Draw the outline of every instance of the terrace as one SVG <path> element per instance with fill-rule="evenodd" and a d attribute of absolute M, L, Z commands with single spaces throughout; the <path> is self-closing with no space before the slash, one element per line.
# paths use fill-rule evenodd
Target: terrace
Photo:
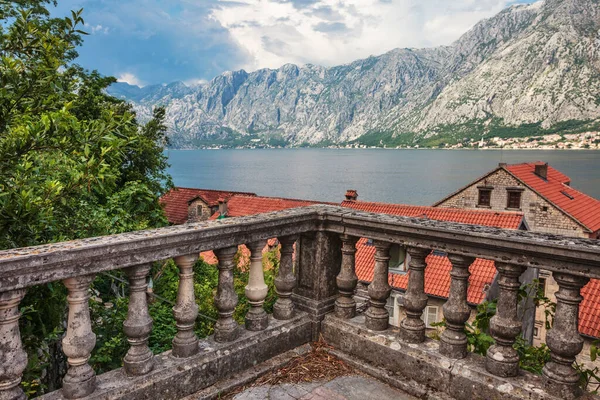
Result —
<path fill-rule="evenodd" d="M 583 395 L 578 386 L 578 375 L 572 364 L 584 343 L 577 329 L 580 289 L 592 278 L 600 278 L 600 246 L 597 241 L 363 212 L 334 206 L 318 205 L 259 215 L 212 221 L 0 252 L 0 400 L 25 399 L 19 384 L 27 362 L 19 331 L 19 304 L 29 287 L 60 281 L 68 288 L 69 317 L 62 348 L 70 364 L 61 389 L 41 397 L 45 399 L 136 399 L 145 398 L 178 399 L 192 395 L 196 398 L 215 398 L 226 382 L 280 363 L 307 344 L 323 338 L 332 353 L 350 365 L 413 396 L 462 399 L 573 399 Z M 121 368 L 97 376 L 88 363 L 95 344 L 88 304 L 90 284 L 96 274 L 119 269 L 126 270 L 130 286 L 129 313 L 123 328 L 131 346 Z M 559 286 L 554 324 L 546 339 L 552 356 L 540 377 L 519 369 L 519 358 L 512 346 L 522 327 L 517 315 L 519 278 L 527 269 L 540 267 L 551 271 Z M 475 257 L 494 261 L 499 275 L 498 309 L 489 329 L 495 340 L 486 357 L 468 353 L 464 325 L 470 313 L 467 303 L 468 267 Z M 173 310 L 177 328 L 171 351 L 153 355 L 147 344 L 152 327 L 146 298 L 147 276 L 151 263 L 173 257 L 180 270 L 177 303 Z M 421 315 L 428 302 L 424 289 L 425 256 L 433 249 L 446 252 L 452 264 L 450 296 L 443 309 L 447 327 L 438 342 L 427 337 Z M 194 297 L 192 267 L 200 252 L 213 250 L 218 257 L 219 280 L 215 301 L 219 314 L 214 335 L 200 341 L 192 331 L 199 312 Z M 398 329 L 389 326 L 385 305 L 390 292 L 388 281 L 389 248 L 394 243 L 406 246 L 411 257 L 409 280 L 404 300 L 407 317 Z M 360 237 L 372 238 L 376 249 L 374 278 L 369 287 L 370 307 L 358 314 L 353 296 L 357 281 L 355 270 L 356 243 Z M 251 251 L 250 276 L 246 291 L 251 307 L 242 328 L 231 317 L 237 302 L 233 286 L 234 257 L 238 244 L 246 244 Z M 277 237 L 282 245 L 279 274 L 275 281 L 278 298 L 271 316 L 262 307 L 267 291 L 263 276 L 261 251 L 268 239 Z"/>

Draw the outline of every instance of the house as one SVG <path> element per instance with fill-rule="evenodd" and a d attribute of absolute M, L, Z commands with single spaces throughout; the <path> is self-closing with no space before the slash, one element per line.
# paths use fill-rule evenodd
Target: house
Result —
<path fill-rule="evenodd" d="M 214 213 L 218 211 L 218 200 L 228 198 L 234 195 L 255 196 L 257 195 L 254 193 L 192 188 L 175 187 L 161 197 L 160 202 L 163 206 L 169 222 L 174 225 L 182 224 L 188 222 L 197 222 L 209 219 Z"/>
<path fill-rule="evenodd" d="M 600 235 L 600 201 L 572 188 L 569 177 L 545 163 L 539 161 L 531 163 L 525 163 L 510 165 L 502 163 L 495 169 L 434 204 L 434 207 L 438 207 L 474 210 L 486 209 L 499 211 L 516 210 L 523 213 L 529 230 L 539 232 L 586 238 L 598 239 Z M 589 364 L 589 348 L 594 340 L 600 337 L 600 281 L 593 279 L 581 291 L 583 298 L 579 312 L 579 330 L 585 340 L 584 350 L 580 354 L 579 359 Z M 545 342 L 546 334 L 546 318 L 544 308 L 539 307 L 536 311 L 535 326 L 533 333 L 533 344 L 538 345 Z M 549 272 L 542 269 L 539 273 L 539 284 L 544 293 L 552 302 L 556 301 L 555 296 L 558 286 Z"/>
<path fill-rule="evenodd" d="M 500 211 L 518 211 L 523 213 L 530 231 L 591 238 L 600 238 L 600 201 L 572 188 L 570 178 L 546 163 L 535 162 L 510 165 L 501 163 L 497 168 L 434 204 L 435 207 L 466 209 L 486 209 Z"/>
<path fill-rule="evenodd" d="M 348 190 L 341 206 L 363 211 L 460 223 L 480 225 L 509 229 L 527 229 L 523 214 L 518 212 L 499 212 L 487 210 L 466 210 L 358 201 L 358 196 L 355 190 Z M 429 297 L 427 307 L 424 312 L 423 318 L 428 328 L 433 328 L 433 324 L 443 320 L 442 307 L 449 296 L 451 264 L 445 253 L 433 250 L 426 258 L 427 267 L 425 271 L 425 291 Z M 390 251 L 389 283 L 393 290 L 388 303 L 390 314 L 390 323 L 397 326 L 405 316 L 402 305 L 403 294 L 408 286 L 408 265 L 410 257 L 400 245 L 393 245 Z M 470 274 L 467 301 L 473 308 L 471 319 L 475 317 L 475 307 L 488 298 L 488 294 L 496 275 L 494 261 L 477 258 L 469 268 Z M 356 295 L 367 301 L 366 288 L 373 278 L 375 248 L 369 239 L 363 237 L 357 242 L 356 263 L 356 271 L 360 284 Z"/>

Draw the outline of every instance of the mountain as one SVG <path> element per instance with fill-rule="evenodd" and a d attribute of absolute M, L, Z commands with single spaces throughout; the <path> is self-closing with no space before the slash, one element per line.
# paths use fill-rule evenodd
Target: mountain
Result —
<path fill-rule="evenodd" d="M 511 6 L 492 18 L 481 21 L 452 45 L 426 49 L 395 49 L 385 54 L 330 68 L 312 65 L 298 66 L 289 64 L 277 69 L 263 69 L 249 73 L 245 71 L 226 72 L 205 84 L 189 87 L 180 82 L 139 88 L 122 83 L 111 86 L 108 93 L 132 101 L 142 120 L 149 117 L 153 106 L 166 105 L 173 146 L 192 147 L 212 142 L 239 143 L 252 138 L 295 144 L 341 143 L 356 140 L 368 144 L 435 143 L 458 141 L 465 137 L 490 136 L 517 136 L 526 134 L 597 128 L 600 117 L 600 7 L 598 0 L 547 0 L 532 4 Z"/>

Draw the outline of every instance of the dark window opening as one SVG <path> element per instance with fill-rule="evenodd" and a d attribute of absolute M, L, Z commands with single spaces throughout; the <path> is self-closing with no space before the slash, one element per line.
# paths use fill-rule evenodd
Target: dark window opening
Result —
<path fill-rule="evenodd" d="M 542 297 L 545 297 L 546 295 L 546 279 L 544 278 L 539 278 L 538 281 L 539 281 L 538 288 L 539 286 L 539 291 Z"/>
<path fill-rule="evenodd" d="M 548 211 L 548 207 L 547 206 L 543 206 L 542 209 L 542 211 L 547 212 Z"/>
<path fill-rule="evenodd" d="M 491 189 L 479 189 L 478 205 L 480 206 L 484 206 L 489 207 L 491 204 Z"/>
<path fill-rule="evenodd" d="M 520 209 L 521 207 L 521 192 L 519 191 L 509 191 L 508 193 L 507 208 L 514 209 Z"/>
<path fill-rule="evenodd" d="M 534 327 L 534 329 L 533 333 L 535 337 L 538 337 L 539 333 L 539 331 L 537 327 Z"/>

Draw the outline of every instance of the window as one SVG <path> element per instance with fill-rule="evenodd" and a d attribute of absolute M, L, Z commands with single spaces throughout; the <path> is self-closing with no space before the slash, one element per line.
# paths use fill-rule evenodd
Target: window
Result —
<path fill-rule="evenodd" d="M 507 196 L 508 194 L 507 201 L 507 208 L 512 209 L 520 209 L 521 207 L 521 191 L 508 191 Z"/>
<path fill-rule="evenodd" d="M 547 212 L 548 211 L 548 207 L 546 206 L 542 206 L 542 210 L 543 212 Z"/>
<path fill-rule="evenodd" d="M 421 319 L 424 321 L 427 328 L 434 328 L 433 324 L 439 322 L 438 319 L 438 314 L 439 308 L 436 306 L 427 306 L 422 315 Z"/>
<path fill-rule="evenodd" d="M 478 206 L 489 207 L 491 206 L 491 194 L 492 190 L 487 188 L 479 188 L 478 205 Z"/>
<path fill-rule="evenodd" d="M 402 246 L 398 244 L 392 244 L 390 249 L 389 272 L 394 273 L 403 273 L 407 271 L 405 260 L 406 262 L 406 249 Z"/>
<path fill-rule="evenodd" d="M 539 337 L 539 329 L 536 327 L 534 327 L 533 333 L 534 337 Z"/>

